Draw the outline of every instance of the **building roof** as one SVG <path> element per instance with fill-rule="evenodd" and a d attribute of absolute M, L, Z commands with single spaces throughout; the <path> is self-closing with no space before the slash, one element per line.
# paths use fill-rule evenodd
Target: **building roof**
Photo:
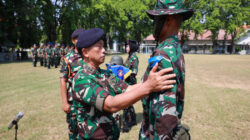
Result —
<path fill-rule="evenodd" d="M 211 40 L 212 34 L 213 33 L 209 30 L 205 30 L 204 29 L 203 34 L 199 34 L 197 37 L 197 40 Z M 217 40 L 224 40 L 225 32 L 225 30 L 219 30 L 218 36 Z M 196 40 L 195 37 L 195 33 L 193 31 L 189 31 L 188 35 L 189 33 L 188 39 L 191 40 Z M 229 35 L 227 35 L 226 40 L 231 40 L 231 36 Z M 180 32 L 178 35 L 180 36 Z"/>
<path fill-rule="evenodd" d="M 203 34 L 199 34 L 197 37 L 197 40 L 211 40 L 211 38 L 212 34 L 210 30 L 204 30 Z M 217 41 L 218 40 L 224 40 L 225 30 L 219 30 L 218 37 Z M 189 40 L 196 40 L 195 37 L 195 33 L 193 31 L 189 31 L 188 41 Z M 155 39 L 152 34 L 148 36 L 144 39 L 144 41 L 155 40 Z M 228 34 L 226 40 L 231 40 L 231 36 L 229 35 Z M 179 40 L 180 38 L 180 31 L 178 34 Z"/>

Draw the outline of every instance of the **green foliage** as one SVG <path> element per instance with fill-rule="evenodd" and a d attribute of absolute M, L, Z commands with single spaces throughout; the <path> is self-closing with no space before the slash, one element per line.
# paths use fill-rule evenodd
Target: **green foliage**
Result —
<path fill-rule="evenodd" d="M 123 42 L 128 39 L 133 39 L 139 42 L 153 32 L 153 21 L 147 16 L 146 11 L 154 8 L 155 0 L 126 0 L 122 1 L 118 0 L 37 0 L 0 0 L 0 43 L 3 44 L 5 40 L 9 40 L 19 45 L 23 48 L 26 48 L 35 43 L 43 42 L 55 42 L 67 44 L 71 42 L 71 33 L 78 28 L 84 28 L 86 29 L 96 27 L 102 28 L 107 34 L 107 42 L 108 47 L 115 39 L 119 42 Z M 236 37 L 240 32 L 235 32 L 238 27 L 243 25 L 243 22 L 249 23 L 250 12 L 249 3 L 245 0 L 185 0 L 185 8 L 192 8 L 196 10 L 194 16 L 183 23 L 181 29 L 183 41 L 188 38 L 188 32 L 183 32 L 192 30 L 196 36 L 201 33 L 206 29 L 211 30 L 213 35 L 211 37 L 215 45 L 219 29 L 225 29 L 227 33 Z"/>

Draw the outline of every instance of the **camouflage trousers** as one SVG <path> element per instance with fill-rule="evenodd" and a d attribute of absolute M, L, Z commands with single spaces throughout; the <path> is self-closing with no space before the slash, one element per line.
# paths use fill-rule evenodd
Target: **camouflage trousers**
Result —
<path fill-rule="evenodd" d="M 37 56 L 34 56 L 32 60 L 33 62 L 33 67 L 36 67 L 37 62 L 38 58 Z"/>
<path fill-rule="evenodd" d="M 49 70 L 52 65 L 53 58 L 52 57 L 48 57 L 47 60 L 47 66 Z"/>
<path fill-rule="evenodd" d="M 60 63 L 60 57 L 59 56 L 55 56 L 54 59 L 54 63 L 56 69 L 59 65 Z"/>
<path fill-rule="evenodd" d="M 43 59 L 44 65 L 42 66 L 47 67 L 47 61 L 46 57 L 43 57 Z"/>
<path fill-rule="evenodd" d="M 39 57 L 40 65 L 41 66 L 43 66 L 43 57 Z"/>
<path fill-rule="evenodd" d="M 69 113 L 67 113 L 66 118 L 66 122 L 68 123 L 68 127 L 69 131 L 68 132 L 69 136 L 69 140 L 76 140 L 77 138 L 76 139 L 78 131 L 77 130 L 77 125 L 76 112 L 75 108 L 71 105 L 70 110 L 72 111 Z"/>
<path fill-rule="evenodd" d="M 121 126 L 121 115 L 119 110 L 118 112 L 114 113 L 113 112 L 113 117 L 114 117 L 117 124 L 118 124 L 118 127 L 120 130 Z"/>
<path fill-rule="evenodd" d="M 174 130 L 177 126 L 178 128 L 179 119 L 177 115 L 178 115 L 176 108 L 176 97 L 174 93 L 169 93 L 171 94 L 156 94 L 150 95 L 148 99 L 146 97 L 142 99 L 143 109 L 143 120 L 142 120 L 140 132 L 139 137 L 140 140 L 147 140 L 151 139 L 158 140 L 162 139 L 166 140 L 170 140 L 173 138 L 174 134 Z"/>
<path fill-rule="evenodd" d="M 124 111 L 123 114 L 123 126 L 125 127 L 129 127 L 129 128 L 133 126 L 134 125 L 136 125 L 136 115 L 135 110 L 133 106 L 129 106 L 131 107 L 128 107 L 122 110 Z"/>

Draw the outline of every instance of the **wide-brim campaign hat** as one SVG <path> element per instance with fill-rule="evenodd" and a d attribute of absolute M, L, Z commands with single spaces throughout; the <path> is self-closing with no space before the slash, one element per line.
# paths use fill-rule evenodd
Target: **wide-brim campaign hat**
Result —
<path fill-rule="evenodd" d="M 155 7 L 153 10 L 148 10 L 147 12 L 148 16 L 152 19 L 154 19 L 158 17 L 170 15 L 174 15 L 181 14 L 183 15 L 183 20 L 187 20 L 188 19 L 193 15 L 194 11 L 193 9 L 189 8 L 190 9 L 185 9 L 182 0 L 157 0 Z"/>

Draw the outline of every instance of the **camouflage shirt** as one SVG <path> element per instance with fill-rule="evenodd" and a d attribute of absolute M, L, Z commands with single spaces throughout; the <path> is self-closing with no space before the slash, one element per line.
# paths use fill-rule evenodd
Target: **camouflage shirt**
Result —
<path fill-rule="evenodd" d="M 78 138 L 81 139 L 119 139 L 119 132 L 118 125 L 112 115 L 112 113 L 106 112 L 103 109 L 104 102 L 107 96 L 112 95 L 110 96 L 114 96 L 117 94 L 123 93 L 127 88 L 129 86 L 117 77 L 110 71 L 99 69 L 95 70 L 86 64 L 82 66 L 78 73 L 74 76 L 73 85 L 74 90 L 73 91 L 74 105 L 77 109 L 77 116 Z"/>
<path fill-rule="evenodd" d="M 77 73 L 81 66 L 82 65 L 84 65 L 84 61 L 83 63 L 81 56 L 77 53 L 75 51 L 71 51 L 73 52 L 68 54 L 63 58 L 60 71 L 61 75 L 61 78 L 63 78 L 67 79 L 68 84 L 69 83 L 67 91 L 67 96 L 69 103 L 72 103 L 73 100 L 72 95 L 72 84 L 73 76 Z"/>
<path fill-rule="evenodd" d="M 140 134 L 140 139 L 166 139 L 171 136 L 171 133 L 176 126 L 178 121 L 182 116 L 184 101 L 184 92 L 185 66 L 184 57 L 179 44 L 177 36 L 171 36 L 171 37 L 160 43 L 153 53 L 152 57 L 161 55 L 163 57 L 159 64 L 158 70 L 169 67 L 173 67 L 173 71 L 176 75 L 176 83 L 172 89 L 159 92 L 150 95 L 142 99 L 143 109 L 143 117 Z M 149 74 L 150 70 L 150 66 L 149 65 L 144 75 L 143 80 L 144 81 L 146 80 Z"/>
<path fill-rule="evenodd" d="M 55 57 L 59 57 L 60 49 L 58 48 L 54 48 L 54 55 Z"/>
<path fill-rule="evenodd" d="M 47 47 L 45 51 L 48 57 L 51 57 L 52 55 L 52 51 L 53 51 L 51 47 Z"/>
<path fill-rule="evenodd" d="M 132 71 L 132 73 L 126 80 L 127 83 L 131 85 L 135 84 L 137 83 L 136 76 L 138 72 L 138 67 L 139 61 L 137 56 L 136 53 L 131 53 L 133 54 L 129 55 L 124 65 Z"/>
<path fill-rule="evenodd" d="M 36 48 L 32 48 L 31 51 L 33 56 L 37 56 L 38 52 L 38 49 Z"/>

